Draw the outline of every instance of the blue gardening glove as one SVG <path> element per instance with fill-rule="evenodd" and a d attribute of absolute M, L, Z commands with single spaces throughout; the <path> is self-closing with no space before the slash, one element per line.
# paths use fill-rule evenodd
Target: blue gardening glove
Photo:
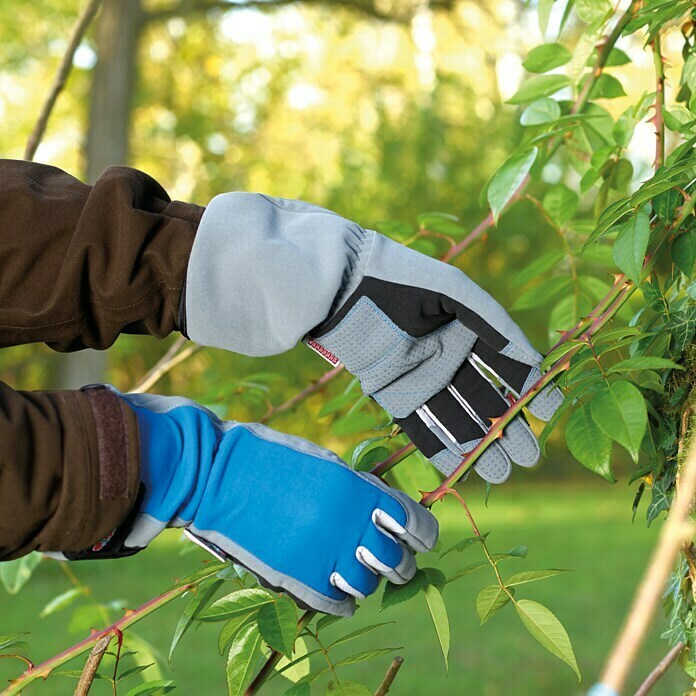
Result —
<path fill-rule="evenodd" d="M 417 252 L 324 209 L 301 202 L 245 193 L 231 193 L 216 197 L 204 213 L 190 257 L 180 324 L 193 341 L 250 355 L 269 355 L 288 350 L 301 339 L 333 364 L 343 363 L 347 370 L 358 377 L 364 393 L 374 398 L 394 419 L 438 469 L 449 475 L 460 464 L 463 455 L 473 449 L 490 428 L 490 423 L 509 407 L 505 392 L 518 395 L 530 389 L 540 376 L 541 357 L 509 315 L 495 300 L 458 269 Z M 473 468 L 486 480 L 497 484 L 509 478 L 512 462 L 530 467 L 539 459 L 539 445 L 522 414 L 505 427 L 504 435 L 483 453 Z M 562 403 L 562 392 L 550 385 L 529 402 L 529 412 L 547 421 Z"/>
<path fill-rule="evenodd" d="M 302 606 L 347 617 L 354 612 L 356 600 L 375 592 L 382 575 L 393 583 L 405 584 L 416 572 L 414 552 L 432 550 L 438 535 L 438 523 L 431 513 L 398 490 L 394 490 L 370 474 L 353 471 L 338 456 L 307 441 L 271 430 L 263 425 L 221 421 L 215 414 L 188 399 L 139 394 L 121 396 L 137 414 L 141 441 L 141 477 L 144 493 L 127 530 L 119 530 L 118 550 L 114 550 L 114 540 L 107 540 L 103 548 L 83 554 L 64 554 L 68 558 L 95 558 L 130 554 L 144 547 L 166 527 L 184 527 L 195 540 L 221 559 L 233 560 L 250 570 L 262 584 L 293 596 Z"/>

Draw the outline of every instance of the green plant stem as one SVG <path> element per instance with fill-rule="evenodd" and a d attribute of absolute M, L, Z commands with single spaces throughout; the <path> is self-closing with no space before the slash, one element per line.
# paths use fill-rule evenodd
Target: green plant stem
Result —
<path fill-rule="evenodd" d="M 15 696 L 23 691 L 30 684 L 40 678 L 45 680 L 54 669 L 81 655 L 107 636 L 117 635 L 169 603 L 178 597 L 195 588 L 202 582 L 216 574 L 217 570 L 182 586 L 176 587 L 150 600 L 135 610 L 127 610 L 123 617 L 103 630 L 94 632 L 93 634 L 42 663 L 29 668 L 21 675 L 10 683 L 0 696 Z"/>
<path fill-rule="evenodd" d="M 282 654 L 276 651 L 272 652 L 251 684 L 245 692 L 245 696 L 252 696 L 257 693 L 261 687 L 269 677 L 282 658 Z M 311 611 L 305 611 L 298 621 L 297 634 L 307 627 L 308 625 L 316 615 L 317 612 Z"/>
<path fill-rule="evenodd" d="M 592 87 L 603 71 L 612 49 L 620 37 L 624 29 L 633 18 L 643 2 L 643 0 L 633 0 L 627 10 L 619 19 L 607 38 L 604 42 L 599 50 L 589 78 L 587 79 L 572 108 L 571 113 L 578 113 L 582 111 L 588 102 Z"/>
<path fill-rule="evenodd" d="M 664 63 L 661 50 L 661 40 L 658 33 L 651 43 L 653 53 L 656 83 L 656 95 L 654 107 L 655 111 L 653 118 L 656 136 L 656 145 L 654 167 L 656 170 L 664 164 L 665 154 L 665 138 L 664 105 L 665 100 L 664 87 L 665 80 L 664 67 Z"/>

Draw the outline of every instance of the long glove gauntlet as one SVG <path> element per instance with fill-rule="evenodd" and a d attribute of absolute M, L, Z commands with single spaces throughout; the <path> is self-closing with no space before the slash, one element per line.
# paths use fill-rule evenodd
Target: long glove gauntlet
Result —
<path fill-rule="evenodd" d="M 503 414 L 509 404 L 489 378 L 493 374 L 505 389 L 518 396 L 538 380 L 541 357 L 502 307 L 458 269 L 430 258 L 317 206 L 257 194 L 231 193 L 214 198 L 204 215 L 190 256 L 182 325 L 193 341 L 254 356 L 277 354 L 291 348 L 301 339 L 334 364 L 341 363 L 359 379 L 363 390 L 387 411 L 438 469 L 449 475 L 458 465 L 463 455 L 475 447 L 490 426 L 490 420 Z M 526 467 L 536 463 L 540 448 L 522 415 L 507 426 L 503 437 L 486 450 L 474 468 L 485 480 L 500 483 L 510 475 L 511 461 Z M 529 403 L 530 413 L 547 421 L 561 404 L 561 392 L 550 386 Z"/>

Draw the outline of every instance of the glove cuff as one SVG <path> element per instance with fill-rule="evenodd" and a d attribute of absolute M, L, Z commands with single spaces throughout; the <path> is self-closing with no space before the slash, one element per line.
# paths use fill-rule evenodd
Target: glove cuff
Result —
<path fill-rule="evenodd" d="M 224 194 L 213 199 L 203 215 L 189 260 L 184 303 L 185 325 L 188 336 L 199 344 L 226 349 L 252 356 L 267 356 L 287 351 L 312 329 L 326 321 L 360 282 L 376 235 L 330 211 L 304 202 L 267 197 L 263 194 L 239 193 Z"/>

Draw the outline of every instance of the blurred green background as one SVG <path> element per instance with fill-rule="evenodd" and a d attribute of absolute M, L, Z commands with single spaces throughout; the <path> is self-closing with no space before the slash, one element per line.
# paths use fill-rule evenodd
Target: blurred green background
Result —
<path fill-rule="evenodd" d="M 108 0 L 96 24 L 78 51 L 66 92 L 61 96 L 36 160 L 59 166 L 85 180 L 94 180 L 109 163 L 128 163 L 152 174 L 175 198 L 205 205 L 215 194 L 231 190 L 256 190 L 324 205 L 367 226 L 390 231 L 389 220 L 413 226 L 418 213 L 437 210 L 455 214 L 470 229 L 484 216 L 478 195 L 492 172 L 520 140 L 513 107 L 504 104 L 525 74 L 520 64 L 529 48 L 541 42 L 533 6 L 514 0 L 479 2 L 452 0 L 267 0 Z M 461 488 L 496 551 L 526 543 L 531 551 L 519 568 L 562 567 L 576 571 L 529 588 L 525 595 L 548 604 L 567 625 L 587 687 L 599 671 L 660 527 L 645 528 L 643 508 L 632 523 L 628 463 L 616 455 L 620 482 L 611 488 L 581 468 L 552 436 L 545 460 L 531 472 L 516 471 L 511 482 L 494 491 L 485 509 L 483 485 L 472 479 Z M 387 611 L 378 619 L 399 621 L 362 640 L 361 647 L 400 646 L 406 661 L 393 694 L 580 694 L 571 671 L 532 642 L 508 608 L 480 629 L 474 606 L 476 591 L 493 580 L 486 569 L 446 588 L 453 634 L 450 675 L 445 679 L 431 621 L 419 601 Z M 0 5 L 0 157 L 20 158 L 81 5 L 76 0 L 15 0 Z M 284 356 L 258 360 L 205 349 L 158 383 L 157 391 L 193 397 L 238 420 L 255 420 L 326 372 L 325 362 L 301 347 Z M 126 390 L 163 354 L 170 342 L 124 335 L 109 352 L 60 356 L 41 346 L 17 347 L 0 352 L 0 378 L 15 388 L 73 387 L 105 379 Z M 548 248 L 553 241 L 533 205 L 516 205 L 500 224 L 456 262 L 505 305 L 516 295 L 507 278 Z M 131 608 L 161 591 L 197 564 L 199 553 L 184 554 L 174 532 L 136 558 L 74 568 L 99 601 L 122 600 Z M 31 630 L 32 658 L 41 660 L 81 636 L 94 616 L 71 619 L 73 609 L 40 620 L 41 607 L 70 583 L 56 563 L 46 562 L 19 596 L 1 595 L 0 633 Z M 319 416 L 323 404 L 349 387 L 346 374 L 272 425 L 347 454 L 366 431 L 338 415 Z M 185 638 L 173 664 L 180 694 L 224 693 L 224 660 L 217 655 L 215 628 L 205 626 Z M 618 43 L 634 61 L 622 73 L 627 95 L 605 105 L 616 115 L 646 89 L 652 77 L 637 37 Z M 137 631 L 165 655 L 182 601 L 143 623 Z M 548 309 L 520 313 L 515 317 L 542 351 L 550 345 Z M 438 506 L 445 545 L 470 534 L 464 519 L 449 503 Z M 640 126 L 628 151 L 637 177 L 650 166 L 652 133 Z M 657 626 L 640 659 L 634 683 L 667 651 Z M 376 687 L 390 660 L 385 658 L 345 671 Z M 689 683 L 675 668 L 652 693 L 679 694 Z M 70 694 L 72 683 L 57 678 L 31 688 L 30 693 Z M 433 473 L 406 463 L 413 490 L 431 485 Z M 356 625 L 373 621 L 378 605 L 371 599 L 352 621 Z M 479 549 L 469 549 L 472 561 L 449 556 L 443 565 L 447 571 L 478 559 Z M 563 177 L 558 163 L 551 163 L 543 175 L 550 183 Z M 15 664 L 0 659 L 0 681 L 17 673 Z M 663 42 L 668 58 L 679 45 L 667 31 Z M 386 418 L 365 404 L 375 426 Z"/>

